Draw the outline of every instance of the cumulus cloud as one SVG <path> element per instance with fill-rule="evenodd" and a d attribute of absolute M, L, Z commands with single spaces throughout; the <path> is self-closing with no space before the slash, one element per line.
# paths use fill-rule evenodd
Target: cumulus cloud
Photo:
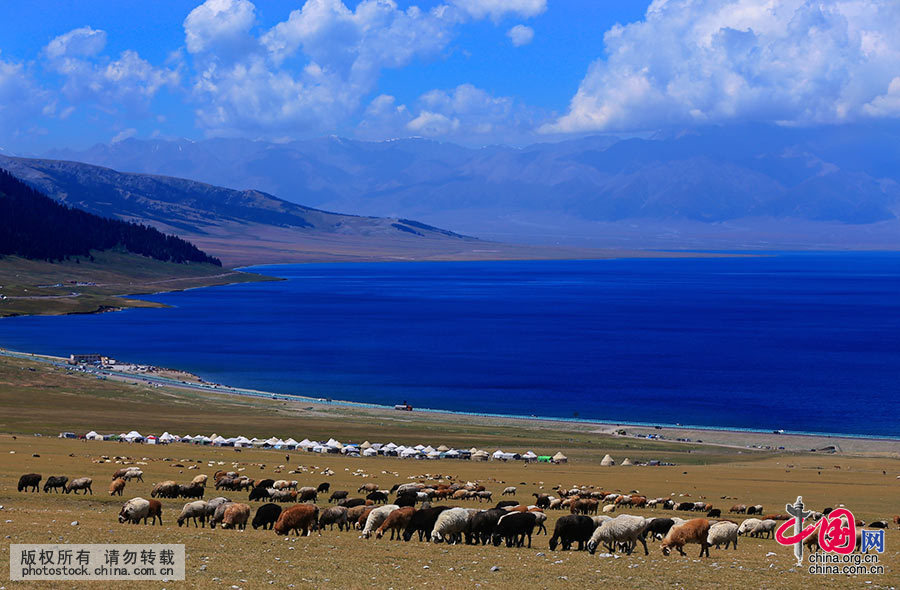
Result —
<path fill-rule="evenodd" d="M 462 84 L 449 90 L 435 89 L 422 94 L 411 106 L 396 104 L 396 99 L 389 95 L 380 95 L 369 104 L 358 129 L 360 137 L 377 139 L 387 137 L 420 136 L 452 140 L 473 145 L 527 138 L 531 136 L 535 114 L 508 97 L 496 97 L 484 90 L 469 84 Z"/>
<path fill-rule="evenodd" d="M 83 27 L 56 37 L 47 44 L 43 51 L 48 68 L 63 77 L 62 94 L 72 102 L 90 101 L 107 108 L 115 109 L 121 106 L 133 112 L 145 112 L 152 99 L 163 86 L 178 86 L 180 74 L 176 69 L 157 68 L 131 50 L 123 51 L 117 60 L 101 54 L 106 44 L 106 31 Z"/>
<path fill-rule="evenodd" d="M 404 10 L 386 0 L 361 0 L 352 11 L 340 0 L 307 0 L 301 8 L 291 12 L 288 18 L 252 40 L 239 57 L 230 61 L 218 60 L 222 43 L 237 43 L 240 35 L 249 36 L 254 6 L 245 0 L 209 0 L 192 12 L 184 23 L 186 39 L 202 37 L 195 29 L 202 24 L 204 42 L 187 42 L 198 70 L 194 88 L 199 123 L 213 134 L 309 132 L 328 130 L 357 111 L 364 96 L 372 92 L 383 69 L 402 67 L 417 58 L 432 56 L 447 46 L 459 16 L 442 5 L 428 12 L 415 7 Z M 218 23 L 215 28 L 206 24 L 211 19 Z M 223 38 L 217 31 L 227 31 Z"/>
<path fill-rule="evenodd" d="M 546 132 L 574 132 L 643 129 L 670 125 L 715 123 L 744 120 L 798 124 L 839 123 L 867 116 L 900 116 L 900 82 L 894 84 L 900 73 L 900 4 L 892 0 L 820 0 L 654 0 L 642 21 L 609 29 L 604 36 L 606 56 L 592 63 L 565 115 L 541 129 Z"/>
<path fill-rule="evenodd" d="M 255 22 L 255 5 L 247 0 L 207 0 L 189 13 L 183 24 L 186 48 L 191 54 L 214 50 L 228 52 L 243 48 L 249 40 L 249 32 Z"/>
<path fill-rule="evenodd" d="M 56 104 L 48 92 L 37 84 L 23 64 L 0 58 L 0 136 L 5 138 L 20 137 L 24 134 L 34 133 L 34 118 L 40 116 L 50 116 L 54 114 L 56 109 Z"/>
<path fill-rule="evenodd" d="M 518 47 L 529 44 L 533 40 L 534 34 L 534 30 L 527 26 L 519 24 L 507 30 L 507 35 L 514 46 Z"/>
<path fill-rule="evenodd" d="M 508 15 L 514 15 L 522 17 L 533 17 L 545 12 L 547 5 L 546 0 L 452 0 L 453 4 L 463 10 L 476 20 L 489 17 L 496 22 Z"/>

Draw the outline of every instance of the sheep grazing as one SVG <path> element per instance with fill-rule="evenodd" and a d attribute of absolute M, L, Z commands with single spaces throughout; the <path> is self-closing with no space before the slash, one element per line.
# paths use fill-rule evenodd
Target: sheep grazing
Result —
<path fill-rule="evenodd" d="M 64 492 L 68 480 L 68 476 L 50 476 L 46 481 L 43 487 L 43 492 L 48 493 L 51 489 L 58 493 L 60 488 L 62 488 Z"/>
<path fill-rule="evenodd" d="M 755 537 L 760 537 L 771 538 L 774 534 L 777 524 L 776 520 L 768 519 L 759 522 L 749 533 L 750 536 Z"/>
<path fill-rule="evenodd" d="M 366 495 L 366 500 L 370 500 L 376 504 L 380 503 L 382 504 L 386 504 L 388 500 L 388 494 L 384 492 L 375 490 Z"/>
<path fill-rule="evenodd" d="M 326 482 L 323 482 L 318 485 L 316 489 L 318 494 L 319 493 L 327 493 L 330 489 L 330 483 Z"/>
<path fill-rule="evenodd" d="M 371 510 L 366 518 L 365 525 L 362 532 L 362 538 L 369 538 L 375 531 L 385 520 L 390 513 L 399 508 L 400 507 L 392 503 L 384 506 Z"/>
<path fill-rule="evenodd" d="M 140 468 L 132 467 L 127 469 L 121 477 L 123 479 L 126 481 L 130 481 L 133 479 L 143 482 L 143 472 Z"/>
<path fill-rule="evenodd" d="M 661 545 L 662 553 L 667 556 L 674 547 L 682 556 L 686 555 L 683 549 L 684 545 L 691 543 L 696 543 L 701 545 L 700 557 L 704 555 L 709 556 L 709 545 L 708 540 L 710 528 L 710 524 L 708 520 L 704 518 L 697 518 L 688 521 L 680 525 L 673 527 L 666 536 Z"/>
<path fill-rule="evenodd" d="M 129 522 L 133 524 L 138 524 L 142 519 L 145 525 L 150 512 L 150 504 L 148 500 L 140 497 L 136 497 L 131 499 L 124 504 L 118 515 L 118 519 L 119 523 L 124 523 Z"/>
<path fill-rule="evenodd" d="M 274 487 L 275 480 L 270 478 L 266 478 L 255 482 L 253 488 L 260 488 L 265 489 L 269 488 Z"/>
<path fill-rule="evenodd" d="M 535 534 L 548 534 L 547 530 L 545 525 L 548 517 L 543 511 L 539 510 L 529 510 L 529 512 L 535 515 L 535 520 L 537 531 Z"/>
<path fill-rule="evenodd" d="M 360 498 L 344 498 L 338 502 L 338 506 L 343 506 L 349 509 L 358 506 L 367 504 L 367 500 Z"/>
<path fill-rule="evenodd" d="M 92 479 L 87 477 L 82 477 L 70 481 L 66 484 L 65 491 L 66 494 L 73 492 L 77 494 L 78 490 L 82 490 L 86 496 L 87 493 L 93 494 L 91 487 L 92 483 Z"/>
<path fill-rule="evenodd" d="M 565 551 L 569 550 L 574 542 L 578 542 L 578 551 L 584 550 L 586 544 L 590 539 L 594 531 L 594 520 L 587 516 L 574 514 L 561 517 L 556 522 L 553 535 L 549 541 L 549 546 L 550 550 L 555 550 L 557 545 L 561 543 L 561 549 Z"/>
<path fill-rule="evenodd" d="M 887 521 L 883 520 L 880 520 L 871 522 L 867 525 L 869 528 L 882 529 L 887 529 L 889 526 Z"/>
<path fill-rule="evenodd" d="M 515 501 L 511 501 L 507 500 L 509 501 L 502 501 L 498 502 L 495 508 L 500 509 L 502 509 L 510 507 L 519 506 L 520 504 L 519 502 Z"/>
<path fill-rule="evenodd" d="M 675 520 L 671 518 L 653 518 L 649 522 L 642 535 L 645 539 L 651 535 L 656 539 L 663 539 L 669 531 L 675 524 Z"/>
<path fill-rule="evenodd" d="M 614 513 L 616 509 L 616 505 L 614 504 L 608 504 L 603 507 L 602 512 L 605 514 L 609 514 Z"/>
<path fill-rule="evenodd" d="M 511 495 L 514 496 L 516 495 L 517 489 L 515 486 L 510 486 L 505 488 L 501 494 L 501 496 Z"/>
<path fill-rule="evenodd" d="M 228 503 L 224 514 L 222 524 L 223 529 L 239 528 L 240 530 L 244 530 L 250 514 L 251 509 L 249 505 L 240 503 Z"/>
<path fill-rule="evenodd" d="M 162 506 L 160 501 L 153 499 L 148 500 L 149 508 L 148 517 L 152 517 L 152 521 L 151 524 L 156 524 L 157 519 L 159 520 L 159 524 L 162 525 L 163 524 L 161 514 Z"/>
<path fill-rule="evenodd" d="M 357 492 L 360 493 L 364 492 L 368 493 L 373 492 L 379 489 L 379 484 L 375 483 L 365 483 L 358 488 Z"/>
<path fill-rule="evenodd" d="M 271 529 L 281 514 L 282 508 L 276 504 L 270 504 L 264 504 L 258 508 L 251 523 L 254 530 L 261 527 L 265 530 Z"/>
<path fill-rule="evenodd" d="M 26 488 L 31 488 L 30 492 L 39 492 L 39 485 L 42 478 L 40 474 L 33 473 L 22 475 L 19 480 L 17 490 L 21 492 L 26 490 Z"/>
<path fill-rule="evenodd" d="M 348 498 L 349 492 L 344 490 L 335 490 L 331 495 L 328 500 L 329 503 L 334 503 L 332 502 L 343 500 Z"/>
<path fill-rule="evenodd" d="M 225 513 L 229 505 L 233 503 L 230 499 L 228 501 L 217 504 L 213 510 L 213 513 L 209 519 L 210 528 L 215 529 L 217 525 L 223 522 Z"/>
<path fill-rule="evenodd" d="M 202 527 L 205 527 L 205 523 L 207 516 L 207 502 L 201 500 L 197 501 L 186 503 L 177 519 L 177 523 L 179 527 L 186 525 L 192 518 L 195 528 L 197 527 L 197 523 L 198 519 Z"/>
<path fill-rule="evenodd" d="M 265 501 L 272 501 L 272 497 L 271 497 L 267 488 L 255 487 L 249 491 L 248 501 L 254 501 L 258 500 Z"/>
<path fill-rule="evenodd" d="M 321 530 L 330 525 L 330 529 L 333 530 L 334 525 L 337 524 L 340 532 L 345 529 L 350 530 L 350 524 L 348 520 L 348 508 L 340 506 L 333 506 L 322 511 L 319 520 L 319 529 Z"/>
<path fill-rule="evenodd" d="M 158 497 L 163 498 L 178 498 L 178 484 L 174 481 L 169 480 L 155 484 L 151 491 L 151 497 L 154 498 Z"/>
<path fill-rule="evenodd" d="M 373 506 L 366 506 L 362 513 L 360 515 L 355 523 L 350 523 L 354 525 L 357 530 L 361 530 L 365 527 L 369 514 L 376 508 Z"/>
<path fill-rule="evenodd" d="M 752 532 L 753 530 L 761 521 L 760 519 L 752 518 L 746 519 L 739 525 L 738 531 L 738 535 L 748 534 Z"/>
<path fill-rule="evenodd" d="M 378 528 L 375 534 L 375 539 L 381 539 L 387 529 L 391 531 L 391 540 L 400 540 L 402 531 L 407 527 L 412 516 L 415 510 L 413 507 L 401 507 L 396 510 L 392 511 Z"/>
<path fill-rule="evenodd" d="M 537 518 L 534 512 L 514 512 L 501 517 L 498 522 L 492 537 L 492 541 L 495 546 L 499 546 L 502 540 L 505 540 L 507 547 L 522 547 L 527 536 L 529 549 L 531 545 L 532 536 L 536 523 Z"/>
<path fill-rule="evenodd" d="M 467 531 L 470 515 L 468 510 L 463 508 L 451 508 L 440 513 L 436 521 L 430 537 L 432 542 L 437 543 L 445 541 L 449 544 L 456 544 L 462 542 L 462 535 Z"/>
<path fill-rule="evenodd" d="M 302 528 L 303 536 L 308 536 L 310 532 L 317 529 L 318 513 L 318 509 L 315 505 L 307 504 L 301 504 L 284 509 L 274 525 L 274 530 L 277 535 L 289 535 L 293 530 L 299 537 Z"/>
<path fill-rule="evenodd" d="M 750 515 L 753 514 L 762 515 L 763 513 L 763 506 L 761 505 L 754 505 L 756 506 L 751 506 L 747 507 L 747 509 L 746 514 Z"/>
<path fill-rule="evenodd" d="M 199 499 L 203 497 L 205 493 L 205 487 L 199 484 L 189 483 L 191 484 L 179 484 L 177 490 L 178 496 L 182 498 L 192 498 Z"/>
<path fill-rule="evenodd" d="M 587 499 L 579 499 L 574 501 L 570 506 L 570 510 L 572 514 L 583 514 L 581 515 L 597 514 L 599 503 L 596 499 L 589 498 Z"/>
<path fill-rule="evenodd" d="M 208 476 L 204 474 L 201 474 L 194 477 L 190 483 L 193 485 L 199 485 L 205 487 L 208 480 Z"/>
<path fill-rule="evenodd" d="M 409 541 L 414 533 L 418 533 L 419 537 L 419 541 L 427 540 L 434 528 L 436 520 L 441 512 L 451 508 L 447 506 L 439 506 L 441 507 L 423 508 L 414 512 L 403 534 L 403 541 Z"/>
<path fill-rule="evenodd" d="M 588 552 L 594 554 L 597 548 L 602 542 L 610 552 L 614 552 L 618 545 L 622 545 L 627 554 L 631 554 L 638 541 L 643 545 L 646 556 L 649 552 L 643 534 L 650 521 L 642 517 L 623 514 L 600 525 L 593 533 L 588 543 Z"/>
<path fill-rule="evenodd" d="M 501 507 L 480 511 L 473 515 L 469 522 L 468 541 L 475 544 L 487 545 L 493 534 L 497 524 L 500 518 L 509 513 Z"/>
<path fill-rule="evenodd" d="M 721 516 L 721 511 L 722 510 L 713 508 L 709 510 L 707 514 L 707 518 L 720 518 Z"/>
<path fill-rule="evenodd" d="M 695 502 L 681 502 L 676 505 L 675 510 L 682 511 L 693 511 L 695 507 Z"/>
<path fill-rule="evenodd" d="M 116 470 L 113 474 L 111 480 L 111 481 L 119 478 L 123 478 L 123 476 L 132 468 L 126 467 L 125 468 L 121 468 Z"/>
<path fill-rule="evenodd" d="M 541 493 L 535 493 L 531 494 L 536 498 L 535 504 L 539 507 L 545 509 L 549 508 L 550 506 L 551 497 L 547 494 Z"/>
<path fill-rule="evenodd" d="M 294 502 L 298 500 L 298 492 L 293 490 L 278 490 L 271 488 L 267 490 L 267 492 L 272 502 Z M 256 490 L 255 489 L 250 491 L 251 493 Z"/>
<path fill-rule="evenodd" d="M 739 504 L 732 506 L 729 512 L 732 513 L 745 514 L 747 511 L 747 506 L 743 504 Z"/>
<path fill-rule="evenodd" d="M 727 551 L 729 544 L 733 544 L 733 549 L 737 549 L 738 531 L 738 524 L 728 521 L 720 521 L 711 524 L 708 532 L 707 543 L 710 546 L 714 546 L 718 549 L 721 544 L 724 544 Z"/>
<path fill-rule="evenodd" d="M 124 489 L 126 485 L 126 481 L 122 478 L 118 478 L 110 483 L 109 490 L 109 495 L 112 496 L 117 495 L 122 496 Z"/>

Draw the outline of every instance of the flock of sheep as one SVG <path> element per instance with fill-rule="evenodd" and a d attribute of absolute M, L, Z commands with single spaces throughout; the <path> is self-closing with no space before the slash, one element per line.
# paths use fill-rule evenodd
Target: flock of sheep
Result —
<path fill-rule="evenodd" d="M 584 488 L 555 489 L 558 496 L 535 492 L 535 505 L 524 505 L 515 500 L 502 500 L 493 508 L 483 509 L 436 505 L 443 501 L 465 500 L 492 501 L 492 493 L 477 483 L 441 483 L 430 486 L 420 482 L 396 485 L 389 491 L 380 490 L 377 483 L 365 483 L 357 489 L 362 497 L 351 498 L 346 490 L 334 490 L 327 499 L 329 506 L 321 509 L 315 504 L 321 494 L 330 492 L 330 483 L 300 487 L 298 480 L 252 479 L 233 471 L 216 471 L 211 483 L 216 490 L 248 492 L 248 502 L 261 501 L 251 521 L 251 505 L 220 496 L 203 500 L 210 478 L 199 474 L 189 482 L 162 481 L 151 486 L 150 499 L 135 497 L 124 503 L 117 517 L 120 523 L 162 524 L 162 504 L 157 498 L 188 498 L 176 520 L 179 527 L 188 525 L 243 529 L 249 524 L 255 529 L 272 529 L 278 535 L 319 533 L 325 530 L 360 531 L 360 538 L 381 538 L 388 533 L 391 539 L 409 541 L 416 535 L 420 541 L 453 544 L 463 543 L 514 547 L 531 546 L 533 534 L 548 534 L 546 510 L 567 510 L 571 513 L 558 518 L 549 541 L 550 549 L 598 551 L 633 553 L 639 544 L 648 555 L 648 541 L 661 541 L 661 551 L 667 556 L 673 549 L 685 556 L 684 545 L 700 544 L 700 556 L 709 556 L 709 547 L 737 548 L 738 536 L 771 538 L 782 515 L 762 516 L 762 506 L 733 505 L 731 513 L 761 515 L 738 523 L 721 517 L 721 511 L 704 502 L 676 502 L 670 498 L 648 498 L 642 495 L 595 491 Z M 90 478 L 49 477 L 44 485 L 44 492 L 56 491 L 92 493 Z M 650 507 L 676 511 L 705 512 L 699 518 L 647 517 L 630 514 L 610 514 L 622 509 Z M 116 470 L 111 481 L 108 494 L 121 496 L 128 481 L 143 481 L 143 470 L 133 466 Z M 41 475 L 32 473 L 21 476 L 18 491 L 38 491 Z M 516 496 L 515 486 L 504 488 L 500 496 Z M 812 536 L 809 549 L 816 549 Z M 281 503 L 293 504 L 283 509 Z"/>

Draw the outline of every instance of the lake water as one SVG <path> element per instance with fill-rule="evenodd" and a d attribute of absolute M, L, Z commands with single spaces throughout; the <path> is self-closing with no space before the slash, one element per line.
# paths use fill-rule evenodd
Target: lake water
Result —
<path fill-rule="evenodd" d="M 289 279 L 281 282 L 242 284 L 146 297 L 175 307 L 85 316 L 15 318 L 0 320 L 0 345 L 19 350 L 67 356 L 70 352 L 99 352 L 123 360 L 184 369 L 216 382 L 268 391 L 393 405 L 405 400 L 417 407 L 507 414 L 720 427 L 897 436 L 900 380 L 900 254 L 790 254 L 756 258 L 428 263 L 319 264 L 260 267 L 254 270 Z"/>

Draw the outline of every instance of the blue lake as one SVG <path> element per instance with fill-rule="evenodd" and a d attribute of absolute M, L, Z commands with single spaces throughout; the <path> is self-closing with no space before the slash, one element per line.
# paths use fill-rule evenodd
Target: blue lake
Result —
<path fill-rule="evenodd" d="M 389 404 L 406 400 L 414 406 L 464 411 L 637 422 L 892 436 L 899 436 L 900 340 L 900 254 L 790 254 L 753 258 L 427 263 L 321 264 L 259 267 L 253 270 L 289 279 L 281 282 L 244 284 L 145 297 L 175 307 L 85 316 L 12 318 L 0 320 L 0 345 L 19 350 L 67 356 L 70 352 L 100 352 L 122 360 L 184 369 L 220 383 L 282 393 Z"/>

